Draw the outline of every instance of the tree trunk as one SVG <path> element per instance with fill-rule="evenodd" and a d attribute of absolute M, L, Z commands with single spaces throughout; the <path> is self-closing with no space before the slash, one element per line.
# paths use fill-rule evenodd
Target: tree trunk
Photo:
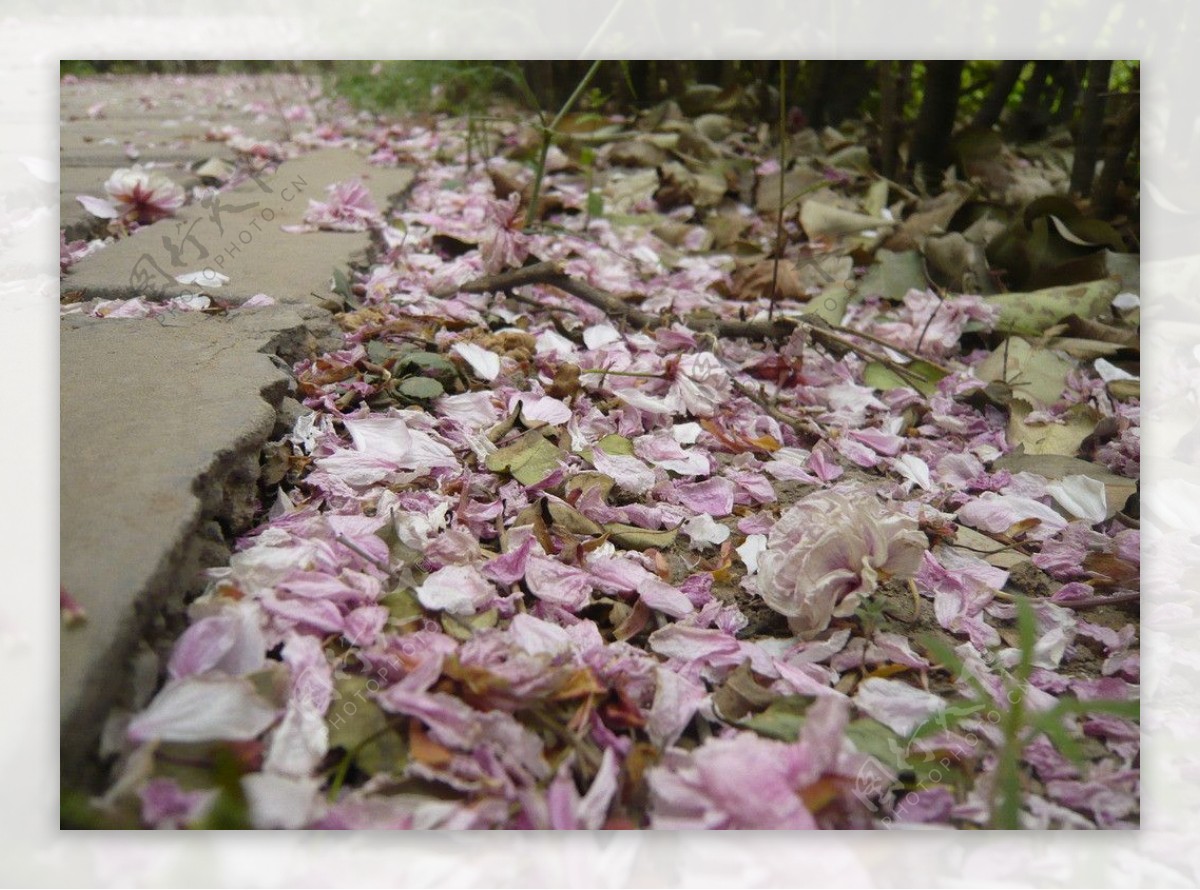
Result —
<path fill-rule="evenodd" d="M 893 61 L 879 61 L 878 72 L 880 95 L 880 170 L 885 178 L 894 179 L 896 174 L 899 127 L 902 115 L 896 72 Z"/>
<path fill-rule="evenodd" d="M 671 98 L 678 101 L 685 91 L 688 81 L 687 62 L 672 60 L 660 62 L 661 77 L 666 82 L 665 98 Z"/>
<path fill-rule="evenodd" d="M 1093 212 L 1098 218 L 1107 219 L 1113 215 L 1117 190 L 1124 177 L 1127 160 L 1135 144 L 1139 130 L 1140 104 L 1135 80 L 1134 92 L 1122 97 L 1125 106 L 1119 114 L 1116 127 L 1105 153 L 1103 164 L 1094 184 L 1092 195 Z"/>
<path fill-rule="evenodd" d="M 931 191 L 940 189 L 941 173 L 950 163 L 949 140 L 954 125 L 964 61 L 926 61 L 925 88 L 924 97 L 914 130 L 912 158 L 915 176 Z"/>
<path fill-rule="evenodd" d="M 830 78 L 831 91 L 827 94 L 826 105 L 826 123 L 835 126 L 839 125 L 844 121 L 858 116 L 861 107 L 874 85 L 873 74 L 865 61 L 848 61 L 839 60 L 828 63 L 831 71 Z"/>
<path fill-rule="evenodd" d="M 523 75 L 542 110 L 550 108 L 553 104 L 556 93 L 554 79 L 554 62 L 547 60 L 533 60 L 520 63 Z"/>
<path fill-rule="evenodd" d="M 1088 63 L 1082 109 L 1082 117 L 1075 143 L 1075 156 L 1071 173 L 1070 192 L 1081 196 L 1089 193 L 1095 173 L 1095 167 L 1099 155 L 1106 104 L 1106 95 L 1110 78 L 1112 61 L 1093 61 Z"/>
<path fill-rule="evenodd" d="M 827 120 L 826 115 L 826 103 L 832 71 L 832 61 L 811 61 L 806 63 L 809 70 L 808 88 L 804 103 L 804 108 L 811 126 L 818 129 L 824 126 Z"/>
<path fill-rule="evenodd" d="M 1022 141 L 1040 137 L 1044 133 L 1050 117 L 1049 103 L 1046 99 L 1049 79 L 1055 74 L 1061 62 L 1043 60 L 1036 63 L 1032 74 L 1026 83 L 1025 91 L 1008 127 L 1008 137 L 1016 141 Z"/>
<path fill-rule="evenodd" d="M 1077 105 L 1081 83 L 1081 63 L 1077 61 L 1069 61 L 1062 64 L 1055 81 L 1060 87 L 1058 104 L 1049 121 L 1053 125 L 1061 125 L 1067 123 L 1073 118 Z"/>
<path fill-rule="evenodd" d="M 627 63 L 629 79 L 634 97 L 635 105 L 644 106 L 650 104 L 649 89 L 649 63 L 644 60 L 632 60 Z"/>
<path fill-rule="evenodd" d="M 997 124 L 1008 100 L 1026 64 L 1024 60 L 1010 60 L 1002 62 L 995 73 L 988 94 L 972 122 L 973 127 L 988 129 Z"/>
<path fill-rule="evenodd" d="M 724 90 L 734 87 L 738 83 L 739 71 L 738 62 L 726 60 L 720 63 L 720 80 L 718 85 Z"/>
<path fill-rule="evenodd" d="M 721 85 L 722 81 L 722 67 L 724 63 L 718 60 L 701 60 L 696 63 L 697 68 L 696 79 L 698 83 L 702 83 L 716 85 Z"/>

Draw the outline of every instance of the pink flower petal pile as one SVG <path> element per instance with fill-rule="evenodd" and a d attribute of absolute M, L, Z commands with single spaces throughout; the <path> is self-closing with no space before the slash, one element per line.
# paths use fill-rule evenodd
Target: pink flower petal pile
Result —
<path fill-rule="evenodd" d="M 956 529 L 1019 554 L 1054 586 L 1035 599 L 1037 636 L 1028 708 L 1047 710 L 1060 698 L 1136 700 L 1139 682 L 1136 625 L 1069 609 L 1071 599 L 1135 590 L 1139 532 L 1121 525 L 1086 486 L 988 466 L 1011 450 L 1004 413 L 988 401 L 959 344 L 968 322 L 986 329 L 996 317 L 977 297 L 910 292 L 899 307 L 856 306 L 847 321 L 901 347 L 955 363 L 931 395 L 867 385 L 861 357 L 835 357 L 802 342 L 713 341 L 677 322 L 639 332 L 548 285 L 523 288 L 520 299 L 455 290 L 465 282 L 533 260 L 558 260 L 569 275 L 676 319 L 698 309 L 727 319 L 765 318 L 766 302 L 726 301 L 727 255 L 673 250 L 645 226 L 584 217 L 585 181 L 566 159 L 544 188 L 562 199 L 551 228 L 524 231 L 517 194 L 500 197 L 484 163 L 467 170 L 462 122 L 440 120 L 436 128 L 382 123 L 360 140 L 377 162 L 417 164 L 418 181 L 390 224 L 357 183 L 338 184 L 297 230 L 376 228 L 384 247 L 353 285 L 364 307 L 343 317 L 345 347 L 295 366 L 306 414 L 287 439 L 303 477 L 285 489 L 194 604 L 158 695 L 129 722 L 118 787 L 148 827 L 200 825 L 230 792 L 193 765 L 233 756 L 249 825 L 265 828 L 871 828 L 896 824 L 985 825 L 991 814 L 999 732 L 984 710 L 918 740 L 908 735 L 973 690 L 941 670 L 911 634 L 871 626 L 859 612 L 875 602 L 915 604 L 1000 707 L 1017 661 L 1010 573 L 976 545 L 956 546 Z M 1031 778 L 1021 817 L 1028 827 L 1132 827 L 1138 816 L 1138 727 L 1121 717 L 1075 716 L 1070 730 L 1093 745 L 1088 761 L 1072 761 L 1040 735 L 1024 751 Z M 380 356 L 416 345 L 457 368 L 454 386 L 423 403 L 389 401 Z M 1137 474 L 1137 402 L 1111 402 L 1085 366 L 1065 395 L 1112 417 L 1114 431 L 1096 458 L 1118 473 Z M 969 780 L 965 787 L 905 775 L 915 763 L 950 756 Z M 152 188 L 139 206 L 167 209 L 170 195 Z M 746 237 L 771 239 L 771 221 L 755 218 Z M 308 134 L 312 145 L 345 135 L 349 128 Z M 748 153 L 742 133 L 721 150 Z"/>

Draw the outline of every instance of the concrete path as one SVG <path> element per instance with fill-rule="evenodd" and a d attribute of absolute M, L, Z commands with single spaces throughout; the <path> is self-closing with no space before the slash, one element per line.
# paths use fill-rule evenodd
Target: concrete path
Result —
<path fill-rule="evenodd" d="M 210 158 L 234 159 L 234 151 L 223 142 L 205 138 L 210 131 L 232 126 L 253 139 L 276 141 L 285 137 L 292 126 L 281 113 L 282 108 L 308 109 L 310 101 L 306 91 L 312 84 L 291 76 L 260 77 L 118 77 L 88 78 L 61 86 L 60 166 L 61 172 L 61 225 L 71 237 L 94 221 L 74 198 L 79 193 L 103 196 L 103 182 L 113 170 L 137 163 L 158 169 L 187 186 L 198 183 L 187 168 Z"/>
<path fill-rule="evenodd" d="M 68 318 L 61 332 L 60 518 L 61 586 L 86 610 L 86 621 L 63 629 L 60 648 L 62 773 L 65 781 L 87 774 L 86 762 L 110 707 L 117 703 L 132 704 L 130 657 L 141 638 L 155 630 L 170 611 L 178 612 L 187 594 L 198 592 L 200 570 L 228 558 L 227 536 L 245 530 L 256 503 L 260 451 L 275 426 L 277 409 L 287 393 L 289 376 L 268 357 L 287 341 L 293 354 L 309 336 L 304 318 L 291 310 L 244 310 L 219 319 L 192 312 L 141 320 Z"/>
<path fill-rule="evenodd" d="M 202 589 L 201 569 L 225 562 L 234 536 L 247 530 L 257 505 L 260 456 L 265 442 L 289 425 L 299 406 L 288 397 L 291 364 L 336 343 L 336 329 L 319 299 L 328 297 L 332 269 L 345 267 L 369 249 L 368 233 L 282 233 L 278 226 L 299 221 L 310 198 L 324 200 L 328 184 L 361 176 L 382 208 L 411 183 L 412 171 L 374 169 L 352 150 L 321 150 L 284 163 L 275 174 L 220 194 L 224 210 L 218 223 L 209 207 L 187 206 L 174 218 L 151 225 L 75 265 L 61 283 L 63 293 L 83 292 L 85 301 L 204 292 L 234 305 L 260 292 L 275 298 L 277 306 L 218 314 L 174 313 L 142 320 L 94 319 L 81 314 L 65 316 L 61 324 L 60 383 L 60 563 L 62 587 L 86 610 L 86 621 L 63 629 L 61 640 L 61 772 L 64 788 L 94 786 L 102 770 L 95 754 L 106 716 L 115 705 L 135 706 L 162 668 L 142 641 L 162 637 L 188 597 Z M 176 284 L 172 276 L 213 266 L 232 280 L 218 291 Z M 72 120 L 64 87 L 63 157 L 82 131 L 95 134 L 92 118 Z M 64 208 L 72 189 L 87 181 L 89 167 L 65 165 L 61 181 Z M 181 230 L 193 233 L 185 248 L 206 247 L 208 257 L 189 256 L 183 268 L 173 265 Z M 135 107 L 123 121 L 151 131 L 154 117 L 139 118 Z M 113 168 L 97 162 L 93 180 L 101 185 Z M 225 121 L 221 108 L 207 108 L 213 121 Z M 153 264 L 170 274 L 155 277 Z"/>
<path fill-rule="evenodd" d="M 348 179 L 361 178 L 382 208 L 411 184 L 412 170 L 372 168 L 363 157 L 347 149 L 320 150 L 283 164 L 273 177 L 254 179 L 220 194 L 206 206 L 201 203 L 182 208 L 174 217 L 143 229 L 76 264 L 62 282 L 63 290 L 82 291 L 85 299 L 110 299 L 140 294 L 155 299 L 202 291 L 227 302 L 240 303 L 261 292 L 281 302 L 318 304 L 329 297 L 333 270 L 365 257 L 371 243 L 368 232 L 313 232 L 302 234 L 283 232 L 281 226 L 299 224 L 311 200 L 326 200 L 326 185 Z M 217 289 L 178 284 L 175 276 L 208 270 L 227 276 L 231 281 Z"/>

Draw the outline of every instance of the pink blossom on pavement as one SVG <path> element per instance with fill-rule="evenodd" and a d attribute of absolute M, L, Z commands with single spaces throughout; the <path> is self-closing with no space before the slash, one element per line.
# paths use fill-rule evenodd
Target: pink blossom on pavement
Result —
<path fill-rule="evenodd" d="M 92 214 L 98 217 L 147 224 L 171 216 L 184 205 L 186 197 L 183 189 L 161 173 L 136 166 L 115 170 L 106 181 L 104 187 L 109 199 L 99 199 L 89 196 L 78 196 L 77 200 Z"/>
<path fill-rule="evenodd" d="M 330 185 L 327 190 L 330 199 L 326 202 L 311 200 L 300 224 L 282 227 L 285 232 L 303 233 L 321 230 L 334 231 L 363 231 L 382 224 L 380 212 L 365 184 L 360 180 L 347 180 Z"/>

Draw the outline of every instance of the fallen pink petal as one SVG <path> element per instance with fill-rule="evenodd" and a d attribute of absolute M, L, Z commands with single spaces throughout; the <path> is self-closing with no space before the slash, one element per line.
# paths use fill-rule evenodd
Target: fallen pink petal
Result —
<path fill-rule="evenodd" d="M 91 524 L 63 547 L 62 646 L 119 623 L 84 573 L 65 572 L 90 535 L 175 536 L 151 595 L 134 600 L 139 629 L 112 706 L 72 725 L 100 779 L 64 811 L 64 823 L 163 829 L 853 830 L 1132 829 L 1141 826 L 1141 552 L 1144 541 L 1173 554 L 1145 570 L 1173 589 L 1187 590 L 1197 492 L 1182 486 L 1140 514 L 1141 406 L 1138 180 L 1117 148 L 1137 159 L 1137 63 L 1059 62 L 1034 91 L 1029 75 L 981 146 L 960 138 L 1000 79 L 1000 62 L 836 62 L 863 77 L 826 91 L 834 62 L 654 63 L 500 62 L 289 62 L 320 77 L 221 74 L 145 80 L 132 101 L 148 121 L 203 94 L 206 120 L 169 150 L 202 154 L 177 165 L 123 127 L 126 94 L 99 95 L 87 77 L 61 83 L 76 112 L 63 128 L 110 127 L 141 163 L 71 181 L 59 240 L 63 339 L 106 336 L 102 369 L 64 359 L 63 391 L 100 383 L 134 400 L 173 386 L 182 416 L 97 420 L 90 401 L 64 413 L 62 453 L 92 455 L 88 480 L 130 486 L 122 460 L 134 454 L 146 512 Z M 99 260 L 162 245 L 173 259 L 127 271 L 121 288 L 88 285 Z M 952 126 L 929 141 L 923 104 L 936 84 L 963 101 Z M 1174 600 L 1145 610 L 1156 633 L 1193 622 L 1191 610 Z M 1016 107 L 1041 103 L 1059 117 L 1019 136 Z M 160 364 L 121 365 L 144 336 Z M 135 449 L 160 426 L 171 428 L 171 448 Z M 1110 103 L 1087 134 L 1076 106 Z M 286 281 L 258 275 L 267 256 L 286 265 Z M 1159 376 L 1180 376 L 1185 358 L 1166 354 Z M 1072 168 L 1077 149 L 1106 151 Z M 120 447 L 84 451 L 120 432 Z"/>

